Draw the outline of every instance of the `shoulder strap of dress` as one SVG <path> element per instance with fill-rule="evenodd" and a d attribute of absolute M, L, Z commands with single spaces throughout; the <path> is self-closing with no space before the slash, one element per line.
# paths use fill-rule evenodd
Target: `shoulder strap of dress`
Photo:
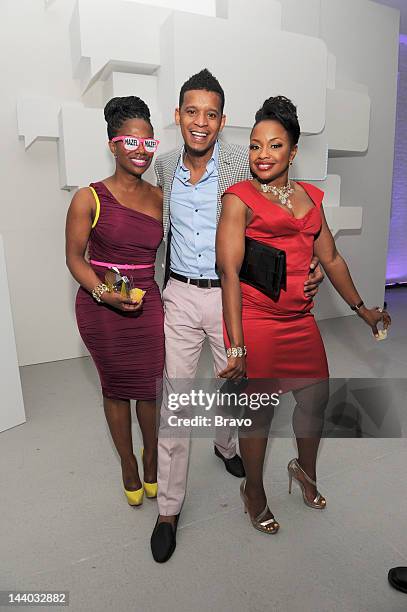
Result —
<path fill-rule="evenodd" d="M 324 191 L 319 188 L 313 184 L 301 181 L 297 181 L 304 189 L 312 200 L 318 209 L 321 207 L 323 201 L 324 195 Z"/>
<path fill-rule="evenodd" d="M 232 194 L 236 195 L 242 199 L 244 199 L 245 194 L 247 194 L 248 182 L 246 179 L 245 181 L 241 181 L 232 185 L 227 189 L 225 190 L 224 195 L 227 194 Z"/>
<path fill-rule="evenodd" d="M 96 204 L 96 211 L 94 219 L 91 228 L 93 229 L 96 225 L 98 221 L 100 214 L 100 200 L 98 195 L 94 187 L 90 186 L 89 187 L 94 197 Z"/>
<path fill-rule="evenodd" d="M 255 212 L 259 204 L 258 200 L 261 196 L 251 185 L 250 180 L 245 180 L 237 183 L 228 188 L 223 195 L 232 194 L 237 196 L 247 207 Z"/>

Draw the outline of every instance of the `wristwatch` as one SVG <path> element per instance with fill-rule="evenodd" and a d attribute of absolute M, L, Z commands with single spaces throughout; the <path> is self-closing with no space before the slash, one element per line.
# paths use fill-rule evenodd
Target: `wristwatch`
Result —
<path fill-rule="evenodd" d="M 359 303 L 354 305 L 350 305 L 351 310 L 354 311 L 358 312 L 364 305 L 364 303 L 365 302 L 361 301 Z"/>

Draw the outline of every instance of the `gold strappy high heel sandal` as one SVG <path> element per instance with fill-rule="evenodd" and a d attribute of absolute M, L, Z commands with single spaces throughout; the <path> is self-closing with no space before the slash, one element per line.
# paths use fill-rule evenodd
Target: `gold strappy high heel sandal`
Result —
<path fill-rule="evenodd" d="M 292 479 L 294 478 L 301 488 L 304 503 L 308 506 L 315 509 L 326 509 L 326 500 L 317 490 L 317 494 L 313 501 L 309 501 L 306 495 L 304 483 L 297 476 L 299 472 L 303 475 L 308 482 L 316 487 L 316 481 L 312 480 L 308 475 L 301 467 L 295 457 L 289 463 L 287 467 L 288 471 L 289 483 L 289 494 L 291 494 L 292 486 Z"/>
<path fill-rule="evenodd" d="M 257 517 L 253 518 L 248 510 L 248 500 L 245 493 L 246 479 L 241 483 L 240 490 L 240 494 L 244 504 L 245 513 L 249 514 L 249 517 L 254 528 L 264 533 L 271 534 L 275 534 L 279 529 L 279 523 L 275 519 L 273 513 L 271 519 L 263 520 L 266 515 L 270 512 L 269 508 L 267 504 L 264 509 Z"/>

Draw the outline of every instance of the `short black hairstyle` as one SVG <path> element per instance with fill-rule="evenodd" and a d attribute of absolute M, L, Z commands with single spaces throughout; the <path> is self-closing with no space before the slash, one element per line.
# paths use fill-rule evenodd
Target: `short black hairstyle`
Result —
<path fill-rule="evenodd" d="M 293 146 L 297 144 L 300 136 L 300 127 L 297 114 L 297 108 L 291 100 L 281 95 L 279 95 L 265 100 L 261 108 L 256 112 L 255 119 L 255 126 L 262 121 L 267 120 L 273 120 L 279 122 L 285 129 L 289 135 Z"/>
<path fill-rule="evenodd" d="M 223 89 L 218 81 L 206 67 L 199 72 L 191 76 L 181 87 L 179 98 L 179 107 L 181 108 L 184 100 L 184 96 L 187 91 L 196 90 L 203 90 L 217 93 L 221 99 L 221 114 L 223 112 L 225 101 L 225 97 Z"/>
<path fill-rule="evenodd" d="M 129 119 L 142 119 L 152 126 L 150 118 L 150 111 L 146 103 L 138 97 L 134 96 L 128 96 L 126 97 L 114 97 L 107 103 L 104 109 L 104 116 L 107 123 L 107 131 L 109 140 L 116 136 L 117 132 L 125 121 Z"/>

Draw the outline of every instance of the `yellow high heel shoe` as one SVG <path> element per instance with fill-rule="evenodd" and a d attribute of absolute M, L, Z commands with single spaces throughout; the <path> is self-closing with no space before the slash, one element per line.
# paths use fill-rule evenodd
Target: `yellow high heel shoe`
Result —
<path fill-rule="evenodd" d="M 270 534 L 274 534 L 278 531 L 280 526 L 278 522 L 276 521 L 267 504 L 261 513 L 256 517 L 252 517 L 248 509 L 248 501 L 247 497 L 245 493 L 246 479 L 241 483 L 240 490 L 240 494 L 244 504 L 244 510 L 248 515 L 254 528 L 264 533 Z M 269 519 L 263 520 L 269 512 L 273 518 Z"/>
<path fill-rule="evenodd" d="M 145 493 L 147 498 L 152 499 L 156 498 L 158 493 L 158 484 L 156 483 L 150 483 L 144 482 L 143 484 Z"/>
<path fill-rule="evenodd" d="M 133 491 L 131 491 L 124 489 L 125 494 L 127 498 L 127 500 L 130 506 L 138 506 L 142 505 L 144 496 L 144 490 L 142 486 L 141 488 Z"/>
<path fill-rule="evenodd" d="M 157 482 L 153 483 L 151 483 L 143 482 L 143 485 L 145 493 L 147 498 L 152 499 L 156 498 L 157 496 L 158 490 L 158 486 Z M 144 452 L 144 448 L 142 448 L 141 451 L 141 456 L 143 462 Z"/>
<path fill-rule="evenodd" d="M 316 481 L 312 480 L 308 475 L 301 467 L 298 462 L 296 458 L 293 458 L 289 463 L 287 467 L 288 471 L 289 483 L 289 494 L 291 494 L 292 486 L 292 479 L 294 478 L 300 487 L 302 491 L 303 500 L 306 505 L 312 508 L 317 509 L 326 509 L 326 501 L 324 497 L 317 491 L 316 497 L 310 502 L 306 496 L 304 483 L 298 478 L 298 473 L 301 473 L 308 482 L 316 487 Z"/>

